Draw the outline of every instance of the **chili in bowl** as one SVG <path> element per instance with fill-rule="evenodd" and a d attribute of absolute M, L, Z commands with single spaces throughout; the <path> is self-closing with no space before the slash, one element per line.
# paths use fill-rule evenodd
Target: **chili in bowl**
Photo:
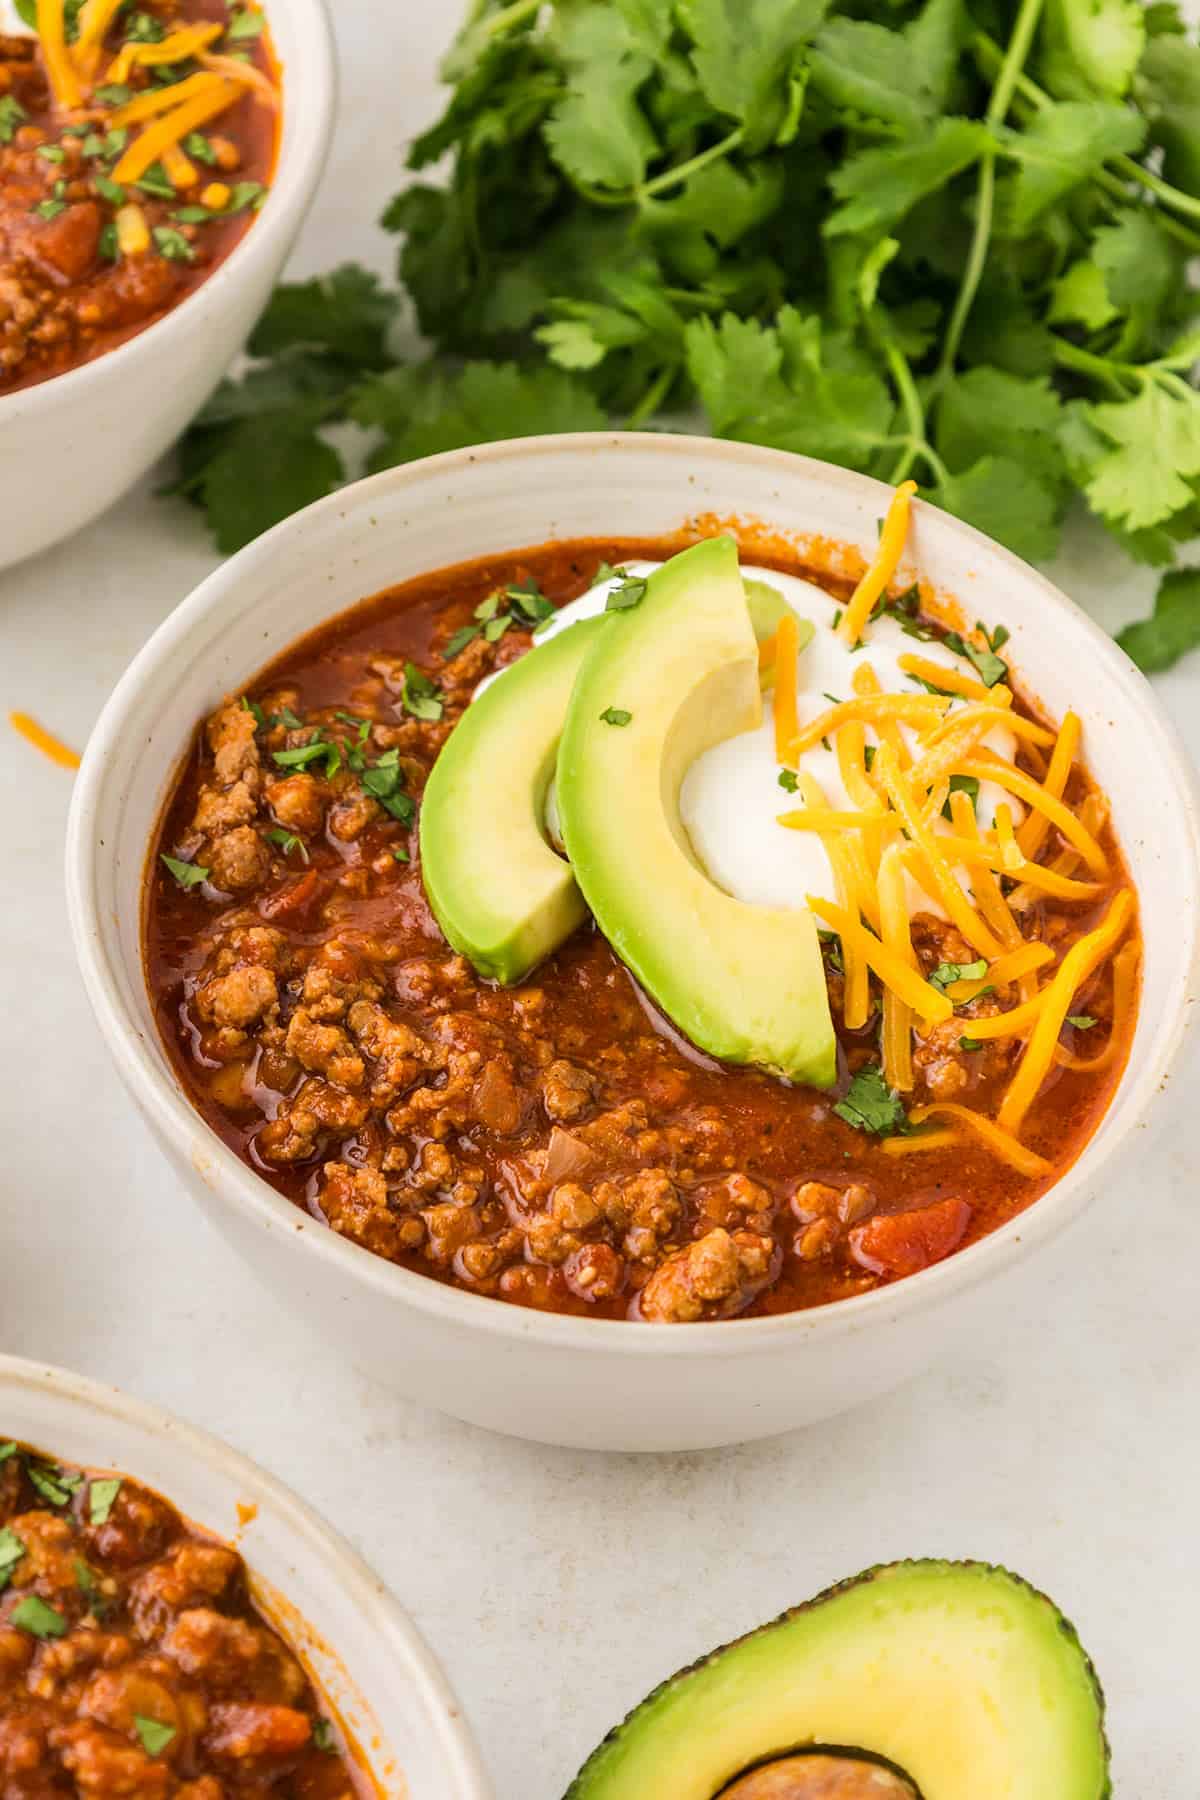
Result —
<path fill-rule="evenodd" d="M 465 1416 L 561 1441 L 666 1448 L 764 1434 L 881 1390 L 933 1352 L 977 1286 L 1078 1210 L 1160 1086 L 1187 1016 L 1154 953 L 1155 907 L 1168 908 L 1192 969 L 1196 867 L 1190 777 L 1126 660 L 1041 579 L 958 523 L 918 504 L 903 566 L 902 494 L 882 541 L 890 569 L 866 549 L 890 496 L 860 478 L 773 453 L 636 436 L 499 446 L 378 478 L 274 533 L 193 597 L 127 675 L 98 739 L 124 771 L 119 821 L 85 763 L 71 833 L 72 906 L 88 984 L 133 1089 L 216 1215 L 277 1283 L 316 1258 L 342 1302 L 346 1334 L 395 1366 L 402 1386 Z M 134 922 L 133 816 L 151 849 L 147 995 Z M 175 784 L 189 723 L 156 718 L 169 693 L 208 720 Z M 161 734 L 172 746 L 144 779 L 120 748 Z M 1135 739 L 1156 773 L 1133 789 L 1122 743 Z M 118 943 L 93 902 L 98 871 L 121 920 Z M 557 743 L 556 817 L 539 815 L 553 762 Z M 389 587 L 356 613 L 343 603 Z"/>
<path fill-rule="evenodd" d="M 266 9 L 232 0 L 151 0 L 133 9 L 95 0 L 75 8 L 50 0 L 31 13 L 37 32 L 0 34 L 0 450 L 11 509 L 0 560 L 13 562 L 84 524 L 144 472 L 211 390 L 264 304 L 315 188 L 330 133 L 333 96 L 332 50 L 320 0 L 282 0 Z M 71 483 L 49 480 L 69 437 L 72 446 Z"/>
<path fill-rule="evenodd" d="M 0 1635 L 6 1674 L 0 1705 L 0 1750 L 11 1795 L 72 1791 L 212 1800 L 212 1796 L 308 1796 L 312 1800 L 377 1800 L 392 1794 L 486 1800 L 489 1792 L 460 1711 L 436 1664 L 390 1595 L 344 1542 L 272 1478 L 223 1445 L 124 1395 L 64 1372 L 0 1357 Z"/>

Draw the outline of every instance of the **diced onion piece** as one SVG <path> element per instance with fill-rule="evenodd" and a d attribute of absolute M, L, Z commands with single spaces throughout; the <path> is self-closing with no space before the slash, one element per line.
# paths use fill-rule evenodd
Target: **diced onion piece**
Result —
<path fill-rule="evenodd" d="M 885 592 L 897 568 L 907 537 L 911 498 L 916 492 L 916 483 L 910 480 L 900 484 L 894 492 L 881 532 L 875 556 L 860 580 L 837 626 L 838 635 L 852 646 L 859 641 L 877 602 Z"/>

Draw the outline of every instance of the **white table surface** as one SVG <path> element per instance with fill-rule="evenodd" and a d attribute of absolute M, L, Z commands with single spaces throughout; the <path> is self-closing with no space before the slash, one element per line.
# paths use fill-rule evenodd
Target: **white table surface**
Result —
<path fill-rule="evenodd" d="M 256 1456 L 335 1522 L 391 1583 L 445 1663 L 479 1735 L 502 1800 L 554 1800 L 599 1736 L 666 1673 L 834 1581 L 883 1559 L 926 1554 L 976 1557 L 1008 1564 L 1051 1592 L 1079 1627 L 1108 1691 L 1118 1794 L 1139 1800 L 1195 1800 L 1196 1546 L 1200 1502 L 1200 1280 L 1194 1128 L 1178 1095 L 1173 1121 L 1137 1174 L 1030 1270 L 1003 1317 L 985 1309 L 970 1351 L 889 1399 L 805 1434 L 728 1452 L 643 1459 L 553 1451 L 491 1436 L 397 1401 L 369 1372 L 343 1366 L 314 1331 L 284 1314 L 182 1197 L 117 1082 L 84 1001 L 68 940 L 59 867 L 71 778 L 1 727 L 0 767 L 7 855 L 0 862 L 0 1349 L 85 1370 L 166 1405 Z M 0 578 L 0 708 L 23 707 L 78 745 L 135 649 L 216 561 L 196 514 L 152 496 L 150 482 L 83 535 Z M 352 256 L 388 269 L 391 251 L 372 221 L 395 185 L 406 139 L 434 114 L 436 57 L 459 9 L 453 0 L 346 0 L 336 9 L 343 73 L 342 117 L 333 165 L 292 267 L 305 275 Z M 1065 587 L 1109 624 L 1143 607 L 1152 586 L 1083 529 L 1057 572 Z M 1159 684 L 1163 702 L 1200 752 L 1200 655 Z"/>

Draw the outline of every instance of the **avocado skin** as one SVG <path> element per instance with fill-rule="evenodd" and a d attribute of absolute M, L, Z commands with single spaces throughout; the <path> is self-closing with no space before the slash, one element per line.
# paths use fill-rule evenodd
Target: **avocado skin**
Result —
<path fill-rule="evenodd" d="M 957 1560 L 913 1558 L 877 1565 L 837 1583 L 751 1631 L 716 1648 L 667 1677 L 609 1731 L 578 1772 L 562 1800 L 589 1800 L 589 1779 L 635 1719 L 676 1686 L 730 1652 L 859 1587 L 884 1579 L 895 1571 L 905 1569 L 933 1571 L 960 1570 L 999 1576 L 1020 1587 L 1054 1613 L 1059 1630 L 1077 1653 L 1096 1700 L 1106 1771 L 1112 1750 L 1104 1727 L 1105 1697 L 1097 1672 L 1073 1625 L 1044 1592 L 1006 1568 L 976 1559 Z M 796 1746 L 764 1746 L 761 1760 L 783 1755 Z M 1094 1800 L 1112 1800 L 1113 1791 L 1110 1771 Z"/>

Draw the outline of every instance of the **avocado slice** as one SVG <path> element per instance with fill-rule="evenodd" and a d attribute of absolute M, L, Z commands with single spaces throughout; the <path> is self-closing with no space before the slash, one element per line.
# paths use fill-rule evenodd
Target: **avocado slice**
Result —
<path fill-rule="evenodd" d="M 836 1048 L 817 931 L 808 911 L 748 906 L 718 888 L 701 868 L 678 816 L 678 795 L 686 769 L 706 748 L 758 725 L 762 715 L 757 648 L 732 537 L 702 540 L 651 574 L 641 604 L 609 616 L 608 630 L 590 647 L 572 693 L 557 757 L 557 804 L 564 840 L 577 882 L 605 937 L 665 1012 L 698 1047 L 727 1062 L 756 1065 L 797 1081 L 828 1088 L 835 1080 Z"/>
<path fill-rule="evenodd" d="M 588 650 L 606 630 L 614 614 L 577 622 L 527 653 L 472 702 L 437 757 L 423 796 L 419 833 L 423 882 L 432 910 L 448 941 L 485 977 L 507 985 L 520 981 L 585 919 L 587 910 L 567 863 L 548 845 L 543 826 L 545 802 L 570 693 Z"/>
<path fill-rule="evenodd" d="M 710 1656 L 661 1685 L 600 1746 L 568 1789 L 567 1800 L 712 1800 L 748 1769 L 808 1748 L 856 1751 L 878 1758 L 914 1782 L 923 1800 L 1108 1800 L 1111 1790 L 1102 1694 L 1090 1663 L 1071 1627 L 1049 1600 L 1013 1574 L 985 1564 L 913 1561 L 879 1567 L 833 1589 Z"/>

